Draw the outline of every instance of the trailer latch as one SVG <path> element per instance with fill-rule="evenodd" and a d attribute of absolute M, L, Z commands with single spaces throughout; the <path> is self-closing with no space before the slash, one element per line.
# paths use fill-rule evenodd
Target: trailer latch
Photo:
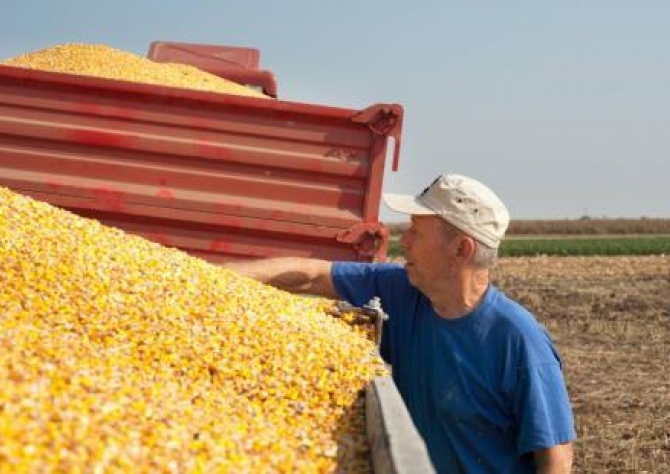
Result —
<path fill-rule="evenodd" d="M 381 223 L 358 223 L 347 229 L 340 231 L 335 238 L 339 242 L 349 244 L 356 250 L 361 260 L 369 260 L 370 257 L 375 257 L 380 261 L 385 260 L 389 237 L 389 230 Z"/>
<path fill-rule="evenodd" d="M 403 119 L 403 109 L 401 105 L 397 104 L 375 104 L 354 114 L 350 119 L 354 122 L 367 124 L 369 128 L 375 135 L 386 136 L 390 136 L 394 138 L 395 145 L 394 149 L 392 170 L 396 172 L 398 168 L 401 139 L 401 134 Z"/>

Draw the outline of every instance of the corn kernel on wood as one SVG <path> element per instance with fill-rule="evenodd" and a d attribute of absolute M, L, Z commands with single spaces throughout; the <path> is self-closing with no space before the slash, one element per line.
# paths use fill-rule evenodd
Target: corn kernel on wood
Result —
<path fill-rule="evenodd" d="M 386 373 L 371 341 L 341 320 L 325 315 L 326 301 L 294 296 L 170 249 L 15 193 L 0 187 L 0 458 L 0 472 L 91 471 L 128 472 L 364 472 L 370 469 L 364 426 L 363 388 L 372 377 Z"/>
<path fill-rule="evenodd" d="M 4 60 L 1 64 L 56 72 L 70 73 L 153 84 L 256 97 L 268 97 L 262 93 L 198 69 L 189 65 L 170 63 L 158 63 L 139 56 L 103 45 L 72 43 L 68 43 L 21 55 Z"/>

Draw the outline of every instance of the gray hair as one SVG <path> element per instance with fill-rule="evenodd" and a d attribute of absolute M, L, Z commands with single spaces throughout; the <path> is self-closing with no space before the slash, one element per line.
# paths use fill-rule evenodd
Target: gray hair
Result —
<path fill-rule="evenodd" d="M 486 245 L 478 240 L 473 238 L 476 246 L 472 262 L 475 267 L 482 269 L 492 269 L 496 266 L 498 259 L 498 249 Z M 452 224 L 442 220 L 445 231 L 445 237 L 448 239 L 455 235 L 456 233 L 460 234 L 464 234 L 464 232 Z"/>
<path fill-rule="evenodd" d="M 496 266 L 498 259 L 498 249 L 496 248 L 490 247 L 476 240 L 476 248 L 475 253 L 473 259 L 473 263 L 476 267 L 481 268 L 488 269 L 492 269 Z"/>

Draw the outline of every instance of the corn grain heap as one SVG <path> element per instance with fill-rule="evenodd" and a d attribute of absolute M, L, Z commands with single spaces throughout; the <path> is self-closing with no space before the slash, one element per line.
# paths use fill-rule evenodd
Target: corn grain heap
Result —
<path fill-rule="evenodd" d="M 364 428 L 363 388 L 372 377 L 386 372 L 372 342 L 344 322 L 323 313 L 324 300 L 296 297 L 187 255 L 0 188 L 0 472 L 88 471 L 147 472 L 362 472 L 370 470 Z"/>
<path fill-rule="evenodd" d="M 172 63 L 158 63 L 139 56 L 102 45 L 73 43 L 60 45 L 7 59 L 1 64 L 50 71 L 85 75 L 153 84 L 256 97 L 268 97 L 261 93 L 249 88 L 208 73 L 188 65 Z"/>

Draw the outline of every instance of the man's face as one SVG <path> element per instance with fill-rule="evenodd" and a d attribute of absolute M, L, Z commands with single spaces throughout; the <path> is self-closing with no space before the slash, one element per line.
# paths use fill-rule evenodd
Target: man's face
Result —
<path fill-rule="evenodd" d="M 410 282 L 421 291 L 436 282 L 444 280 L 453 274 L 455 257 L 458 251 L 458 245 L 459 239 L 454 238 L 461 233 L 437 216 L 421 216 L 413 215 L 411 219 L 411 226 L 403 235 L 401 241 L 406 261 L 406 268 Z"/>

